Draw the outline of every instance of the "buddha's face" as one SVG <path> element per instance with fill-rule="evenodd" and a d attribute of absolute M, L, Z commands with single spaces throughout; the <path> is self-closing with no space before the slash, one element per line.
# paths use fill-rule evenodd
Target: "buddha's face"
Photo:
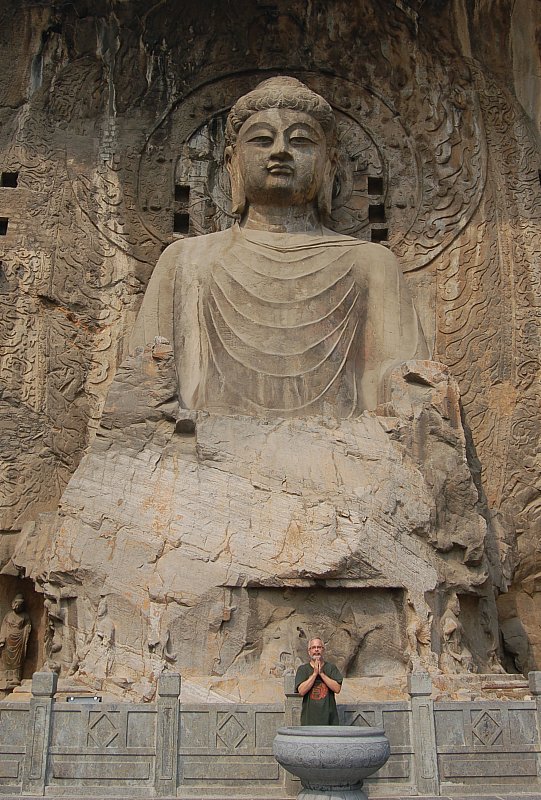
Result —
<path fill-rule="evenodd" d="M 22 610 L 24 606 L 24 599 L 21 597 L 17 596 L 13 599 L 12 604 L 12 610 L 16 612 L 18 612 Z"/>
<path fill-rule="evenodd" d="M 306 113 L 288 109 L 270 109 L 257 112 L 248 118 L 239 131 L 235 148 L 239 171 L 243 179 L 245 196 L 249 204 L 268 205 L 303 205 L 312 203 L 317 196 L 324 177 L 327 158 L 327 144 L 324 132 L 318 121 Z"/>

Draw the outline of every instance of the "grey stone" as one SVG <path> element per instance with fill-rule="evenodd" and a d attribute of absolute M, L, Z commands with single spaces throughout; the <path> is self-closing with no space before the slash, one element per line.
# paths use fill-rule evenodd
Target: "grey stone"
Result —
<path fill-rule="evenodd" d="M 345 726 L 306 726 L 279 728 L 273 743 L 273 753 L 280 765 L 301 779 L 303 789 L 298 798 L 330 799 L 336 797 L 340 800 L 366 800 L 366 794 L 362 791 L 363 781 L 383 766 L 390 756 L 390 745 L 382 729 Z"/>
<path fill-rule="evenodd" d="M 181 688 L 181 676 L 176 673 L 168 673 L 166 672 L 159 675 L 157 688 L 159 697 L 174 697 L 178 698 L 180 696 Z"/>
<path fill-rule="evenodd" d="M 541 672 L 539 671 L 528 672 L 528 678 L 529 686 L 531 693 L 535 696 L 541 696 Z"/>
<path fill-rule="evenodd" d="M 432 679 L 429 673 L 419 672 L 413 672 L 408 675 L 408 692 L 412 697 L 421 696 L 430 696 L 433 688 Z"/>
<path fill-rule="evenodd" d="M 99 793 L 102 779 L 107 776 L 109 793 L 149 796 L 240 797 L 297 796 L 300 782 L 279 768 L 272 754 L 272 742 L 279 727 L 298 725 L 299 695 L 289 694 L 283 704 L 209 703 L 178 703 L 178 675 L 164 675 L 166 694 L 149 703 L 67 703 L 48 695 L 33 696 L 31 702 L 0 702 L 0 777 L 3 794 L 66 795 L 87 798 Z M 416 695 L 409 702 L 349 703 L 338 705 L 342 722 L 362 732 L 384 728 L 392 749 L 388 762 L 365 784 L 372 795 L 412 796 L 421 793 L 436 797 L 438 788 L 444 793 L 477 792 L 479 797 L 500 797 L 520 792 L 534 795 L 541 785 L 535 764 L 541 750 L 535 701 L 432 701 L 428 695 Z"/>
<path fill-rule="evenodd" d="M 411 697 L 412 728 L 414 757 L 415 783 L 417 792 L 430 794 L 437 792 L 439 787 L 439 772 L 434 721 L 434 704 L 430 696 L 432 687 L 431 677 L 427 674 L 412 673 L 408 678 L 408 687 Z"/>
<path fill-rule="evenodd" d="M 36 697 L 53 697 L 57 689 L 58 679 L 58 675 L 54 672 L 35 672 L 32 678 L 32 695 Z"/>

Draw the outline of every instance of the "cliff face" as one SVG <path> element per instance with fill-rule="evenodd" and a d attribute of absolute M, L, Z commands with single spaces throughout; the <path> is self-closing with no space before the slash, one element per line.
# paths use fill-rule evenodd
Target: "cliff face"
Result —
<path fill-rule="evenodd" d="M 400 258 L 436 360 L 445 363 L 460 384 L 470 464 L 478 481 L 478 509 L 488 524 L 487 552 L 492 580 L 500 591 L 501 627 L 508 652 L 507 667 L 541 668 L 541 564 L 539 552 L 539 271 L 541 199 L 540 181 L 541 13 L 536 0 L 485 2 L 282 2 L 182 3 L 182 14 L 173 0 L 153 4 L 136 0 L 57 3 L 5 0 L 0 11 L 0 233 L 1 531 L 0 555 L 8 573 L 18 532 L 54 508 L 93 435 L 152 269 L 163 247 L 177 236 L 210 232 L 230 225 L 228 187 L 221 162 L 225 113 L 235 99 L 270 73 L 294 74 L 330 100 L 340 118 L 343 165 L 333 214 L 336 230 L 388 244 Z M 70 599 L 65 588 L 51 600 L 59 604 Z M 47 592 L 54 592 L 54 576 L 48 575 Z M 0 611 L 6 612 L 11 597 L 4 597 Z"/>

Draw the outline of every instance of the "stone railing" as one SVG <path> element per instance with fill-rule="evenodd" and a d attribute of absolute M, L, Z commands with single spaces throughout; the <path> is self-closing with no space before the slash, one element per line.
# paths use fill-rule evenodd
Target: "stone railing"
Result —
<path fill-rule="evenodd" d="M 291 679 L 286 679 L 285 704 L 180 704 L 180 675 L 165 672 L 158 681 L 158 697 L 155 703 L 71 703 L 55 700 L 56 674 L 36 673 L 33 678 L 31 702 L 0 702 L 0 794 L 92 796 L 103 794 L 137 797 L 220 798 L 260 798 L 281 800 L 297 795 L 300 784 L 282 771 L 272 756 L 272 743 L 277 727 L 299 723 L 301 698 L 294 693 Z M 391 744 L 391 758 L 375 778 L 367 782 L 370 795 L 449 794 L 475 789 L 478 795 L 500 792 L 541 790 L 541 671 L 529 674 L 531 700 L 441 702 L 431 699 L 432 683 L 428 674 L 414 674 L 409 679 L 409 701 L 348 704 L 338 707 L 344 724 L 384 727 Z"/>

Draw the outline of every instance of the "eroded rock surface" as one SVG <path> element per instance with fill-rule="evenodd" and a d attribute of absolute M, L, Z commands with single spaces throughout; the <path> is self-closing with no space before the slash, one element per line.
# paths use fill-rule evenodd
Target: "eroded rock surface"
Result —
<path fill-rule="evenodd" d="M 460 387 L 470 459 L 489 525 L 485 546 L 500 596 L 498 600 L 507 669 L 522 671 L 541 666 L 539 517 L 539 270 L 541 198 L 539 179 L 540 88 L 539 39 L 541 12 L 536 0 L 482 4 L 400 2 L 382 7 L 378 1 L 309 3 L 298 0 L 267 5 L 241 0 L 235 14 L 187 1 L 180 16 L 173 0 L 151 6 L 143 0 L 109 4 L 25 2 L 0 8 L 0 117 L 3 135 L 0 145 L 0 563 L 6 580 L 1 614 L 7 614 L 17 572 L 47 573 L 49 523 L 43 513 L 52 512 L 96 430 L 107 393 L 123 355 L 143 294 L 162 248 L 176 238 L 223 230 L 231 224 L 229 186 L 223 163 L 225 116 L 233 101 L 272 72 L 293 74 L 327 97 L 338 117 L 341 159 L 340 190 L 332 202 L 333 229 L 362 239 L 389 243 L 399 259 L 434 357 L 448 365 Z M 58 664 L 75 671 L 80 650 L 96 621 L 100 581 L 88 576 L 91 600 L 80 636 L 76 598 L 81 574 L 73 584 L 59 577 L 46 583 L 47 632 L 34 614 L 29 646 L 36 655 L 26 665 Z M 426 534 L 450 563 L 458 552 L 475 559 L 479 540 L 477 523 L 471 540 L 459 523 L 461 506 L 473 496 L 474 486 L 439 469 L 422 472 L 435 497 L 434 524 Z M 425 658 L 430 617 L 406 605 L 409 648 Z M 462 618 L 470 650 L 477 640 L 476 601 L 468 602 L 458 589 Z M 402 429 L 409 454 L 420 451 L 426 415 Z M 493 653 L 501 645 L 490 610 L 487 640 Z M 11 560 L 22 528 L 25 557 L 16 569 Z M 193 417 L 175 418 L 178 432 L 193 429 Z M 443 459 L 450 449 L 444 440 L 436 445 Z M 155 651 L 175 652 L 158 638 Z M 444 508 L 442 491 L 458 499 Z M 136 450 L 144 447 L 134 434 L 127 435 Z M 169 403 L 166 386 L 155 404 Z"/>
<path fill-rule="evenodd" d="M 442 647 L 440 617 L 444 614 L 449 590 L 467 596 L 474 605 L 484 597 L 495 623 L 490 567 L 485 556 L 486 524 L 476 507 L 477 495 L 467 461 L 456 385 L 443 366 L 432 362 L 410 362 L 394 372 L 389 403 L 352 421 L 319 418 L 267 420 L 196 412 L 192 432 L 186 432 L 185 415 L 168 402 L 174 378 L 173 357 L 165 342 L 160 342 L 127 361 L 114 383 L 98 437 L 65 490 L 57 519 L 43 518 L 43 531 L 22 541 L 14 561 L 29 564 L 36 537 L 48 537 L 46 574 L 34 563 L 34 572 L 46 592 L 69 587 L 72 595 L 65 639 L 75 641 L 75 654 L 58 652 L 61 666 L 89 685 L 142 697 L 151 694 L 155 673 L 168 666 L 202 687 L 211 685 L 226 695 L 278 699 L 284 677 L 304 659 L 307 640 L 316 629 L 324 635 L 334 659 L 348 676 L 404 675 L 412 663 L 436 671 Z M 428 631 L 424 649 L 408 636 L 405 597 Z M 466 660 L 464 669 L 489 671 L 480 643 L 475 664 Z M 152 387 L 150 419 L 142 414 Z"/>

